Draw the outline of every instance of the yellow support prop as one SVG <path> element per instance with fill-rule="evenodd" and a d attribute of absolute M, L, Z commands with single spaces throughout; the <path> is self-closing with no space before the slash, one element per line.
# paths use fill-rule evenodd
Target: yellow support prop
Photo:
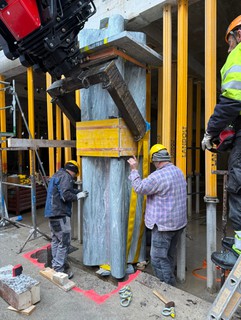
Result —
<path fill-rule="evenodd" d="M 75 93 L 75 97 L 76 103 L 79 107 L 81 111 L 81 94 L 80 90 L 76 90 Z M 80 173 L 78 177 L 77 178 L 78 180 L 82 180 L 82 158 L 79 156 L 77 156 L 77 161 L 79 165 L 80 169 Z"/>
<path fill-rule="evenodd" d="M 158 97 L 157 116 L 157 143 L 162 143 L 162 121 L 163 103 L 163 67 L 159 67 L 161 68 L 158 68 Z"/>
<path fill-rule="evenodd" d="M 196 147 L 195 158 L 195 172 L 196 174 L 200 174 L 200 144 L 201 138 L 200 134 L 201 130 L 201 83 L 202 82 L 198 81 L 196 87 L 197 85 L 196 94 L 196 132 L 195 143 Z"/>
<path fill-rule="evenodd" d="M 192 152 L 192 141 L 193 121 L 193 80 L 194 79 L 190 78 L 188 80 L 188 112 L 187 131 L 187 148 L 188 146 L 187 153 L 187 174 L 190 176 L 192 176 Z"/>
<path fill-rule="evenodd" d="M 22 138 L 22 133 L 23 129 L 22 126 L 23 122 L 22 119 L 22 115 L 19 114 L 21 113 L 17 113 L 17 136 L 18 138 Z M 18 151 L 18 171 L 21 175 L 23 172 L 23 153 L 20 149 L 20 151 Z"/>
<path fill-rule="evenodd" d="M 63 114 L 63 126 L 64 136 L 64 140 L 71 140 L 70 124 L 70 120 L 66 117 L 67 116 Z M 66 162 L 72 159 L 71 150 L 71 148 L 67 148 L 67 146 L 64 151 L 65 153 L 65 162 Z"/>
<path fill-rule="evenodd" d="M 51 102 L 51 98 L 49 94 L 47 92 L 46 96 L 47 106 L 47 114 L 48 132 L 48 139 L 53 141 L 54 137 L 53 131 L 54 133 L 53 126 L 53 106 Z M 49 176 L 51 176 L 55 173 L 54 158 L 54 148 L 49 148 Z M 46 88 L 48 88 L 52 83 L 52 79 L 50 74 L 48 73 L 46 73 Z"/>
<path fill-rule="evenodd" d="M 160 141 L 170 152 L 171 148 L 171 93 L 172 77 L 171 79 L 172 71 L 172 40 L 171 42 L 172 37 L 171 16 L 171 5 L 165 5 L 163 9 L 163 83 L 163 105 L 162 128 L 162 141 Z"/>
<path fill-rule="evenodd" d="M 56 107 L 56 138 L 57 140 L 61 140 L 62 138 L 62 133 L 61 135 L 62 129 L 62 114 L 61 110 L 57 104 Z M 61 148 L 56 148 L 56 171 L 60 169 L 61 167 L 61 159 L 62 161 L 61 152 Z"/>
<path fill-rule="evenodd" d="M 34 139 L 35 137 L 35 125 L 34 118 L 35 120 L 34 109 L 34 84 L 33 73 L 33 69 L 34 68 L 31 67 L 27 68 L 27 78 L 28 98 L 28 125 L 30 133 L 29 139 Z M 32 168 L 32 164 L 36 162 L 32 160 L 33 155 L 33 151 L 29 151 L 29 165 L 30 173 L 32 173 L 34 169 L 34 173 L 36 168 Z"/>
<path fill-rule="evenodd" d="M 5 95 L 5 91 L 1 89 L 0 94 L 0 107 L 2 110 L 0 112 L 0 128 L 1 132 L 6 132 L 6 109 L 2 109 L 6 107 Z M 2 173 L 5 174 L 7 173 L 7 152 L 3 150 L 2 153 Z M 5 81 L 5 77 L 1 75 L 0 76 L 0 81 Z M 1 145 L 2 148 L 6 148 L 6 142 L 3 142 Z M 6 86 L 4 84 L 0 84 L 0 88 L 2 89 Z M 5 141 L 6 137 L 5 137 L 0 138 Z"/>
<path fill-rule="evenodd" d="M 205 33 L 205 127 L 213 111 L 216 101 L 216 42 L 216 1 L 211 0 L 206 2 L 205 19 L 206 23 L 205 28 L 206 32 Z M 206 192 L 206 197 L 217 197 L 217 182 L 216 175 L 211 173 L 213 169 L 216 170 L 216 164 L 217 158 L 216 154 L 212 153 L 208 151 L 205 151 L 205 164 L 206 168 L 205 170 Z M 212 32 L 209 31 L 212 30 Z"/>
<path fill-rule="evenodd" d="M 175 163 L 176 161 L 175 153 L 176 147 L 176 123 L 177 103 L 177 66 L 176 62 L 173 62 L 172 65 L 172 83 L 171 102 L 171 147 L 170 151 L 172 162 Z"/>
<path fill-rule="evenodd" d="M 188 50 L 188 0 L 178 0 L 178 32 L 177 71 L 177 135 L 176 158 L 176 164 L 183 172 L 184 176 L 186 176 L 186 159 L 187 119 L 187 72 Z"/>

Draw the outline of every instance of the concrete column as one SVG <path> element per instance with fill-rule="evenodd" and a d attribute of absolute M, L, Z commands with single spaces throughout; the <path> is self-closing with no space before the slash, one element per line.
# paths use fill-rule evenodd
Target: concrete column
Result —
<path fill-rule="evenodd" d="M 125 158 L 83 157 L 82 161 L 83 179 L 83 190 L 91 190 L 88 198 L 84 201 L 83 208 L 83 264 L 91 266 L 105 264 L 110 264 L 111 268 L 111 273 L 115 278 L 120 278 L 124 277 L 126 268 L 126 243 L 130 190 L 130 184 L 128 180 L 129 168 Z M 107 119 L 110 117 L 120 117 L 119 112 L 108 92 L 102 88 L 102 85 L 96 85 L 81 91 L 82 121 Z M 145 83 L 146 79 L 145 74 L 145 70 L 119 58 L 116 63 L 118 68 L 125 80 L 134 99 L 143 115 L 145 111 L 146 97 Z M 80 47 L 82 48 L 90 44 L 114 35 L 124 31 L 124 20 L 122 16 L 117 15 L 108 19 L 107 23 L 102 25 L 109 26 L 99 30 L 93 30 L 83 29 L 80 34 Z M 137 211 L 135 231 L 129 256 L 129 261 L 133 260 L 138 235 L 141 212 L 141 197 L 139 198 Z M 141 33 L 131 33 L 137 40 L 144 43 L 146 37 Z M 143 245 L 139 256 L 141 260 L 145 259 L 145 251 Z"/>

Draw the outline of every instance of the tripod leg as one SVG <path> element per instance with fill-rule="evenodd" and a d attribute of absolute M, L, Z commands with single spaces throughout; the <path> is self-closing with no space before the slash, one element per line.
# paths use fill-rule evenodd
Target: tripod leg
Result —
<path fill-rule="evenodd" d="M 18 224 L 15 222 L 5 217 L 3 218 L 2 219 L 0 223 L 2 223 L 2 221 L 6 221 L 18 228 L 20 228 Z"/>
<path fill-rule="evenodd" d="M 37 232 L 41 234 L 41 235 L 45 237 L 50 241 L 52 240 L 52 238 L 46 234 L 41 231 L 37 228 Z"/>
<path fill-rule="evenodd" d="M 35 229 L 33 229 L 29 234 L 26 240 L 23 245 L 20 249 L 18 253 L 21 253 L 23 249 L 34 233 L 35 233 Z"/>

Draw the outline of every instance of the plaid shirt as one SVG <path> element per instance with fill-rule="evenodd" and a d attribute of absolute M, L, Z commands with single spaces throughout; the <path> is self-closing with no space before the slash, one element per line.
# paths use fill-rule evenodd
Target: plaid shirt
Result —
<path fill-rule="evenodd" d="M 136 192 L 143 195 L 147 195 L 147 199 L 145 215 L 145 224 L 148 229 L 153 229 L 154 225 L 157 225 L 159 231 L 171 231 L 178 230 L 186 226 L 187 222 L 187 210 L 186 206 L 187 198 L 186 181 L 181 170 L 171 163 L 169 163 L 152 173 L 146 178 L 142 180 L 137 170 L 132 170 L 129 176 L 133 187 Z"/>

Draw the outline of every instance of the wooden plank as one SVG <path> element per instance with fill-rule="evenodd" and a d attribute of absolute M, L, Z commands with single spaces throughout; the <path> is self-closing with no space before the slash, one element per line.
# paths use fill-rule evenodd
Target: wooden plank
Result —
<path fill-rule="evenodd" d="M 83 48 L 81 48 L 81 52 L 86 53 L 91 53 L 100 51 L 107 47 L 115 47 L 119 49 L 124 51 L 126 54 L 144 64 L 151 66 L 161 66 L 163 60 L 162 56 L 148 46 L 142 43 L 140 43 L 132 36 L 132 32 L 124 31 L 116 35 L 104 39 L 91 44 Z"/>
<path fill-rule="evenodd" d="M 37 139 L 24 139 L 12 138 L 8 138 L 7 143 L 8 141 L 8 148 L 33 148 L 35 149 L 42 148 L 57 147 L 55 148 L 64 147 L 76 147 L 76 141 L 74 140 L 57 140 Z"/>
<path fill-rule="evenodd" d="M 36 308 L 36 306 L 34 305 L 31 306 L 25 309 L 21 310 L 16 309 L 11 306 L 8 307 L 8 310 L 17 312 L 24 315 L 30 315 Z"/>
<path fill-rule="evenodd" d="M 72 281 L 68 279 L 67 283 L 63 285 L 61 285 L 53 280 L 53 275 L 57 273 L 57 272 L 52 269 L 48 267 L 42 270 L 40 270 L 40 274 L 44 277 L 49 280 L 63 290 L 67 292 L 68 291 L 72 289 L 72 288 L 76 286 L 76 284 Z"/>

